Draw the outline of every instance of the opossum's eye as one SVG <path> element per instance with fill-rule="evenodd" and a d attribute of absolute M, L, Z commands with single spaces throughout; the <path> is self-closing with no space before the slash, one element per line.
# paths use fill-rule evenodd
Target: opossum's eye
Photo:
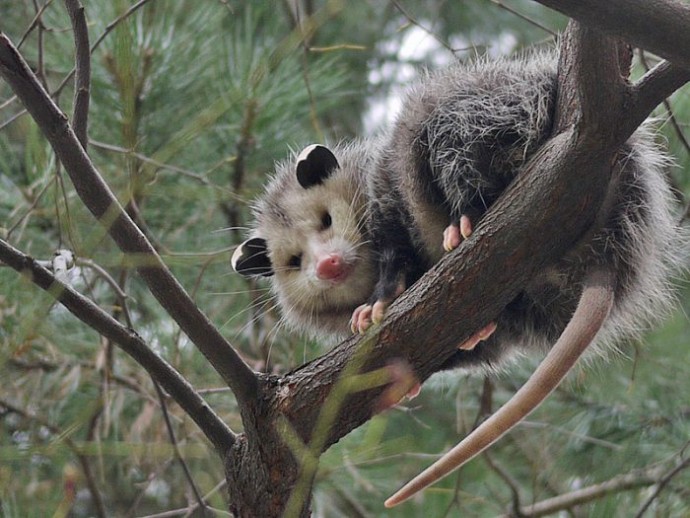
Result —
<path fill-rule="evenodd" d="M 295 269 L 300 269 L 301 267 L 302 254 L 300 253 L 301 254 L 293 255 L 288 262 L 288 268 Z"/>
<path fill-rule="evenodd" d="M 326 212 L 322 215 L 321 220 L 321 230 L 325 230 L 331 227 L 332 223 L 332 219 L 329 213 L 327 212 Z"/>

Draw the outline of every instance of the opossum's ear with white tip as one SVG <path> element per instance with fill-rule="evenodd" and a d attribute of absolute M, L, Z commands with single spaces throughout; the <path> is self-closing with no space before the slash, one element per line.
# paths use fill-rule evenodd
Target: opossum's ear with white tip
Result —
<path fill-rule="evenodd" d="M 322 145 L 314 144 L 302 150 L 297 159 L 296 170 L 297 178 L 299 183 L 303 188 L 307 189 L 315 185 L 319 185 L 331 175 L 333 171 L 339 167 L 338 161 L 332 152 L 326 147 Z"/>
<path fill-rule="evenodd" d="M 245 276 L 270 276 L 274 273 L 270 259 L 268 256 L 266 242 L 263 238 L 256 237 L 249 239 L 238 246 L 232 256 L 231 261 L 232 266 L 235 271 Z"/>

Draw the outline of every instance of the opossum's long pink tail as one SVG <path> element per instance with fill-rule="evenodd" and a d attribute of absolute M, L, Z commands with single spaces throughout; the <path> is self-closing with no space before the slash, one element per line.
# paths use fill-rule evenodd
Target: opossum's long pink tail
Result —
<path fill-rule="evenodd" d="M 450 451 L 385 501 L 385 506 L 390 508 L 406 500 L 419 491 L 442 478 L 465 463 L 488 447 L 530 413 L 556 388 L 594 338 L 606 319 L 613 304 L 613 276 L 610 272 L 598 269 L 587 275 L 578 305 L 569 323 L 560 337 L 530 378 L 509 401 Z"/>

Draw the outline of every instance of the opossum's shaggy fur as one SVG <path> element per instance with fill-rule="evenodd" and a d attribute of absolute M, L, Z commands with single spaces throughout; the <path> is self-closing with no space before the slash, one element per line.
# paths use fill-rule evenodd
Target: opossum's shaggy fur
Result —
<path fill-rule="evenodd" d="M 315 335 L 345 336 L 352 311 L 361 303 L 391 299 L 417 279 L 442 256 L 443 229 L 467 214 L 474 223 L 492 204 L 550 133 L 556 94 L 556 60 L 553 54 L 543 53 L 520 59 L 483 60 L 428 75 L 408 92 L 396 123 L 383 139 L 333 147 L 333 166 L 305 187 L 295 176 L 301 160 L 295 157 L 278 165 L 277 172 L 255 208 L 256 225 L 253 235 L 261 261 L 260 274 L 274 275 L 273 287 L 285 317 L 292 326 Z M 603 224 L 586 243 L 581 243 L 532 281 L 498 317 L 496 333 L 470 351 L 458 350 L 444 367 L 479 365 L 493 369 L 509 349 L 545 349 L 554 343 L 569 320 L 581 292 L 584 273 L 589 266 L 602 265 L 616 272 L 615 305 L 597 340 L 598 344 L 636 333 L 665 311 L 669 303 L 669 280 L 684 238 L 674 221 L 673 201 L 663 173 L 669 159 L 654 143 L 652 133 L 644 126 L 622 147 L 617 157 L 610 193 L 612 204 Z M 345 261 L 346 279 L 328 283 L 314 275 L 314 255 L 341 254 Z M 240 248 L 233 262 L 237 270 L 251 275 L 255 263 L 245 263 Z M 325 229 L 324 213 L 333 221 Z"/>

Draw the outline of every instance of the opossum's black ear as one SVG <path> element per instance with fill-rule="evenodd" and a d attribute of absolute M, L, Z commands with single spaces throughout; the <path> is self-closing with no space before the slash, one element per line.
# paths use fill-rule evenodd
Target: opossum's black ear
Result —
<path fill-rule="evenodd" d="M 326 146 L 315 144 L 307 147 L 300 153 L 297 159 L 296 172 L 298 181 L 301 186 L 306 189 L 319 184 L 329 177 L 332 172 L 339 167 L 338 161 L 332 152 Z"/>
<path fill-rule="evenodd" d="M 239 245 L 236 249 L 231 259 L 231 263 L 234 270 L 245 276 L 271 276 L 274 272 L 267 251 L 266 241 L 262 238 L 251 238 Z"/>

